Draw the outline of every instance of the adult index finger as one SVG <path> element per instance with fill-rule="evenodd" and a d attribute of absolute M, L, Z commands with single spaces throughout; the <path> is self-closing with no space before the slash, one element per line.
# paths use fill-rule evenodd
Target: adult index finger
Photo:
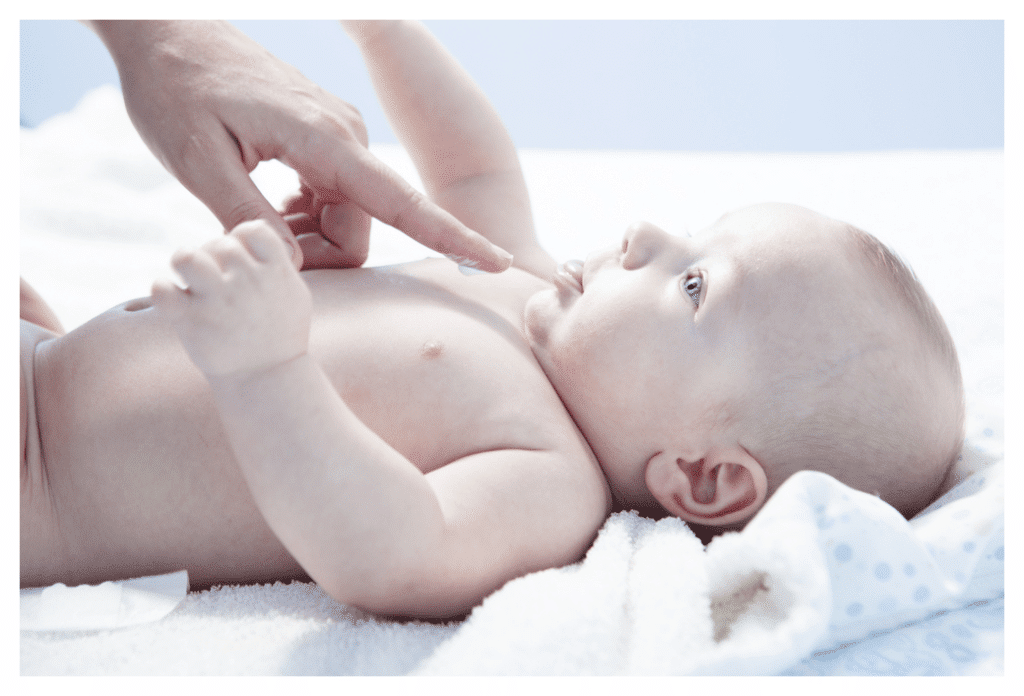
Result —
<path fill-rule="evenodd" d="M 279 212 L 270 204 L 252 181 L 240 158 L 238 146 L 226 143 L 223 139 L 210 139 L 206 144 L 210 153 L 209 157 L 192 159 L 198 165 L 187 168 L 183 167 L 176 174 L 181 182 L 210 209 L 224 227 L 226 233 L 243 223 L 255 220 L 265 220 L 289 248 L 293 264 L 300 269 L 302 265 L 302 252 L 289 227 Z"/>
<path fill-rule="evenodd" d="M 502 272 L 511 266 L 513 256 L 463 224 L 455 217 L 417 191 L 389 167 L 363 148 L 354 145 L 348 148 L 339 147 L 329 159 L 336 168 L 334 178 L 330 180 L 321 173 L 310 171 L 303 163 L 285 158 L 285 163 L 297 170 L 305 180 L 322 190 L 338 190 L 372 216 L 401 231 L 422 244 L 441 253 L 460 264 L 488 272 Z"/>

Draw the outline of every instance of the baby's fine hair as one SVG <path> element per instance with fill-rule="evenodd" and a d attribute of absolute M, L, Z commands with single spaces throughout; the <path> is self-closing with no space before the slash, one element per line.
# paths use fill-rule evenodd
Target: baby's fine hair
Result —
<path fill-rule="evenodd" d="M 851 345 L 850 357 L 841 368 L 831 365 L 778 373 L 761 412 L 771 414 L 760 423 L 756 440 L 764 444 L 756 454 L 768 472 L 770 494 L 791 474 L 801 470 L 821 470 L 860 490 L 879 495 L 909 519 L 934 500 L 951 468 L 955 465 L 963 446 L 965 412 L 963 383 L 955 346 L 944 320 L 912 270 L 890 248 L 868 233 L 846 224 L 848 253 L 866 269 L 869 279 L 875 281 L 877 311 L 892 312 L 909 328 L 909 340 L 901 346 L 898 336 L 880 350 L 875 336 L 870 346 Z M 813 394 L 810 404 L 806 403 L 808 393 Z M 921 385 L 925 378 L 934 384 Z"/>

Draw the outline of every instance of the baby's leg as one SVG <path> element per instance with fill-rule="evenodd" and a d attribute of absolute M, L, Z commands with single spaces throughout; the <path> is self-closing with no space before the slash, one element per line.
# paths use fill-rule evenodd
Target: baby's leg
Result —
<path fill-rule="evenodd" d="M 49 483 L 41 446 L 41 436 L 36 410 L 36 388 L 34 376 L 35 355 L 39 344 L 57 337 L 49 331 L 35 324 L 22 320 L 21 324 L 20 357 L 20 426 L 21 434 L 20 553 L 22 586 L 33 586 L 46 583 L 45 578 L 52 577 L 55 567 L 62 561 L 54 511 L 50 497 Z M 23 296 L 26 285 L 22 282 Z"/>
<path fill-rule="evenodd" d="M 57 335 L 61 335 L 65 333 L 55 313 L 39 294 L 21 277 L 20 282 L 20 318 L 49 330 Z"/>

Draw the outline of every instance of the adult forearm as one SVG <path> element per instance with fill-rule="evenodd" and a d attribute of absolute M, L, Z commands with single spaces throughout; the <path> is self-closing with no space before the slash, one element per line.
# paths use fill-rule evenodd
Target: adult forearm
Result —
<path fill-rule="evenodd" d="M 434 492 L 418 469 L 363 424 L 346 406 L 319 366 L 307 355 L 247 377 L 213 377 L 210 381 L 229 441 L 259 509 L 272 529 L 314 580 L 337 600 L 377 611 L 388 611 L 393 596 L 426 577 L 437 560 L 443 534 L 443 517 Z"/>
<path fill-rule="evenodd" d="M 161 33 L 171 29 L 172 21 L 119 20 L 80 20 L 82 24 L 93 31 L 103 42 L 110 52 L 116 63 L 123 57 L 137 51 L 141 47 L 152 46 L 152 32 Z"/>

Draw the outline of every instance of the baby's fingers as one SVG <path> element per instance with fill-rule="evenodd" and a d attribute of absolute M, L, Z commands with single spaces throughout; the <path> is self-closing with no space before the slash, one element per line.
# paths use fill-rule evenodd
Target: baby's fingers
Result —
<path fill-rule="evenodd" d="M 180 249 L 172 255 L 171 265 L 188 288 L 201 293 L 219 285 L 222 275 L 221 267 L 209 252 L 205 249 Z"/>
<path fill-rule="evenodd" d="M 171 322 L 176 322 L 183 316 L 188 306 L 188 293 L 168 279 L 161 278 L 152 283 L 151 294 L 154 308 Z"/>
<path fill-rule="evenodd" d="M 290 251 L 286 245 L 267 223 L 261 220 L 256 220 L 240 224 L 232 230 L 229 237 L 237 240 L 257 262 L 270 264 L 291 263 Z"/>

